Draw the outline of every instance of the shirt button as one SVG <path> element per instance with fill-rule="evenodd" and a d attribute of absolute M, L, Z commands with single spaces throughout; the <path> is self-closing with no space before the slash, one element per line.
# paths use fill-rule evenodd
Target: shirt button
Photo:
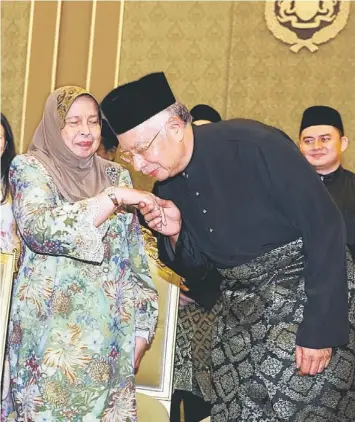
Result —
<path fill-rule="evenodd" d="M 208 212 L 206 211 L 208 210 L 204 209 L 201 211 L 205 214 Z"/>
<path fill-rule="evenodd" d="M 184 172 L 182 174 L 185 178 L 186 173 Z"/>
<path fill-rule="evenodd" d="M 201 195 L 200 194 L 197 190 L 196 195 L 197 196 Z"/>
<path fill-rule="evenodd" d="M 109 271 L 109 270 L 106 266 L 104 269 L 103 267 L 103 272 L 106 273 L 110 272 Z"/>
<path fill-rule="evenodd" d="M 209 229 L 210 233 L 211 233 L 215 230 L 212 228 Z"/>

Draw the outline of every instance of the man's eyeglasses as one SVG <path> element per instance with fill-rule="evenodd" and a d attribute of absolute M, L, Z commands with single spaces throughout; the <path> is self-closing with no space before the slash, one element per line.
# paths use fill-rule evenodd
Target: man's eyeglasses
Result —
<path fill-rule="evenodd" d="M 164 128 L 165 124 L 159 129 L 159 130 L 148 144 L 136 150 L 136 152 L 126 151 L 120 153 L 119 151 L 119 155 L 120 159 L 128 163 L 133 163 L 134 156 L 138 156 L 143 157 L 147 152 L 157 138 L 159 134 L 162 130 Z"/>

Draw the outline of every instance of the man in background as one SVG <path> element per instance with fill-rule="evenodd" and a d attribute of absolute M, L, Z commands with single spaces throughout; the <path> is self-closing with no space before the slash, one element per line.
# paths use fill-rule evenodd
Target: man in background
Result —
<path fill-rule="evenodd" d="M 197 126 L 209 123 L 216 123 L 222 120 L 222 119 L 219 113 L 212 107 L 208 105 L 204 104 L 198 104 L 191 109 L 190 112 L 192 119 L 193 124 L 197 125 Z"/>
<path fill-rule="evenodd" d="M 347 149 L 349 140 L 345 135 L 341 116 L 337 110 L 327 106 L 313 106 L 308 108 L 304 111 L 300 127 L 299 144 L 302 153 L 308 161 L 315 169 L 318 174 L 336 203 L 342 214 L 346 225 L 347 237 L 347 244 L 351 252 L 353 259 L 355 258 L 355 174 L 352 172 L 343 168 L 341 164 L 342 156 Z"/>

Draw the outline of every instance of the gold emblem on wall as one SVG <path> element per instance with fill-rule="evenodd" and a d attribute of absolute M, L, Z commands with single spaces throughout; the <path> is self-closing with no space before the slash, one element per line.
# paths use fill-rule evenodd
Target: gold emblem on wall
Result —
<path fill-rule="evenodd" d="M 278 1 L 266 1 L 265 15 L 267 26 L 274 36 L 284 42 L 292 45 L 291 50 L 296 53 L 304 47 L 313 52 L 318 50 L 317 45 L 324 43 L 332 39 L 345 27 L 349 15 L 350 5 L 350 1 L 303 1 L 305 0 L 287 1 L 282 0 Z"/>

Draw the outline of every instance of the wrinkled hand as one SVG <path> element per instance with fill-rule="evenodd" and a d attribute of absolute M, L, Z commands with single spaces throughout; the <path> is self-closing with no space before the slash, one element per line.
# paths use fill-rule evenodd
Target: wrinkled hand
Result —
<path fill-rule="evenodd" d="M 137 205 L 143 201 L 147 203 L 152 205 L 156 204 L 156 198 L 154 194 L 147 192 L 131 188 L 121 187 L 117 187 L 115 190 L 115 194 L 119 203 L 121 200 L 123 204 L 128 205 Z"/>
<path fill-rule="evenodd" d="M 191 298 L 190 298 L 180 291 L 179 302 L 179 308 L 182 309 L 188 305 L 193 303 L 197 303 Z"/>
<path fill-rule="evenodd" d="M 153 207 L 153 204 L 142 201 L 139 204 L 139 209 L 149 227 L 154 230 L 161 233 L 166 236 L 174 236 L 179 234 L 181 229 L 182 220 L 180 211 L 172 201 L 154 197 L 159 207 L 159 209 Z M 160 215 L 161 211 L 163 214 L 164 220 L 161 219 Z"/>
<path fill-rule="evenodd" d="M 150 207 L 155 213 L 156 217 L 156 225 L 160 228 L 162 224 L 165 224 L 165 216 L 162 207 L 159 206 L 157 200 L 158 198 L 153 194 L 149 192 L 139 190 L 131 188 L 117 188 L 115 193 L 118 201 L 122 201 L 123 204 L 138 207 L 138 205 L 143 203 Z"/>
<path fill-rule="evenodd" d="M 330 362 L 332 353 L 332 348 L 318 349 L 312 349 L 296 345 L 296 366 L 299 371 L 299 375 L 315 375 L 323 372 L 325 368 L 327 368 Z"/>
<path fill-rule="evenodd" d="M 134 362 L 135 371 L 138 371 L 141 361 L 148 346 L 146 339 L 141 337 L 136 337 L 135 343 Z"/>

